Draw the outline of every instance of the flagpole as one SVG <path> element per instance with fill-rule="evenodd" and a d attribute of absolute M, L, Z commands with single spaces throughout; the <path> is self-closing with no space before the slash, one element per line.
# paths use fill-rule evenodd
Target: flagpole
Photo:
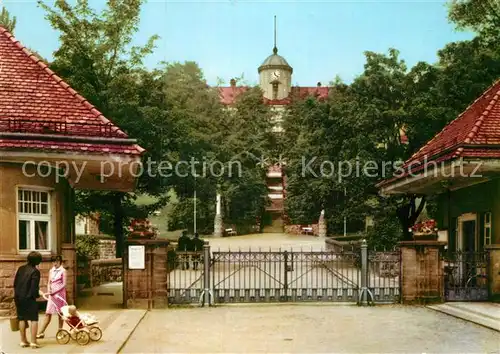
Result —
<path fill-rule="evenodd" d="M 196 206 L 197 202 L 196 186 L 196 175 L 194 178 L 194 233 L 198 232 L 197 231 L 197 213 Z"/>

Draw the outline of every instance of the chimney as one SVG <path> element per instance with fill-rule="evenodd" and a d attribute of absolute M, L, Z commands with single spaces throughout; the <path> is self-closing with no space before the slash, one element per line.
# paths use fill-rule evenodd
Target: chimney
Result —
<path fill-rule="evenodd" d="M 317 87 L 321 87 L 322 84 L 320 83 L 322 82 L 318 82 L 317 85 Z"/>
<path fill-rule="evenodd" d="M 230 86 L 234 88 L 235 86 L 236 88 L 236 81 L 233 77 L 230 81 Z"/>

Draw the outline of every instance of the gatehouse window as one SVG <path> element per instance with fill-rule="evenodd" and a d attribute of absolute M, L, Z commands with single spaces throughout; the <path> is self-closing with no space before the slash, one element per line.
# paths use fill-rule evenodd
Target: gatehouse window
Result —
<path fill-rule="evenodd" d="M 18 188 L 17 193 L 18 209 L 17 207 L 18 225 L 18 246 L 20 251 L 47 251 L 51 249 L 50 241 L 51 220 L 50 193 L 48 190 L 36 189 Z"/>
<path fill-rule="evenodd" d="M 491 212 L 486 212 L 484 215 L 484 245 L 486 246 L 491 244 L 491 229 L 492 223 L 491 216 Z"/>

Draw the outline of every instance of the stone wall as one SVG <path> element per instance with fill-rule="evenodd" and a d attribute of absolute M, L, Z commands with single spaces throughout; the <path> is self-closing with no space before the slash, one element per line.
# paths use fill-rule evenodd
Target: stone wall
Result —
<path fill-rule="evenodd" d="M 124 283 L 125 303 L 127 308 L 162 308 L 167 307 L 168 303 L 167 296 L 167 284 L 168 280 L 167 267 L 167 254 L 169 249 L 169 242 L 166 240 L 128 240 L 125 249 L 124 263 L 125 263 Z M 145 269 L 142 270 L 128 269 L 128 245 L 144 245 L 146 254 L 145 257 Z"/>
<path fill-rule="evenodd" d="M 487 246 L 489 253 L 489 270 L 488 274 L 489 286 L 489 297 L 490 301 L 496 302 L 500 302 L 500 244 L 496 244 Z"/>
<path fill-rule="evenodd" d="M 94 287 L 98 286 L 102 284 L 114 282 L 122 282 L 122 276 L 123 264 L 121 258 L 115 258 L 113 259 L 104 259 L 94 260 L 90 261 L 90 286 Z"/>
<path fill-rule="evenodd" d="M 112 239 L 107 238 L 103 238 L 99 240 L 99 259 L 114 259 L 116 256 L 116 241 Z"/>

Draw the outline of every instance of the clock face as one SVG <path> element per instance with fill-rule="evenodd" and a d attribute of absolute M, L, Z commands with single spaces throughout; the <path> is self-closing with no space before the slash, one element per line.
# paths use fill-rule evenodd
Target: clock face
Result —
<path fill-rule="evenodd" d="M 278 79 L 280 76 L 280 72 L 279 70 L 275 70 L 273 73 L 273 77 L 276 79 Z"/>

